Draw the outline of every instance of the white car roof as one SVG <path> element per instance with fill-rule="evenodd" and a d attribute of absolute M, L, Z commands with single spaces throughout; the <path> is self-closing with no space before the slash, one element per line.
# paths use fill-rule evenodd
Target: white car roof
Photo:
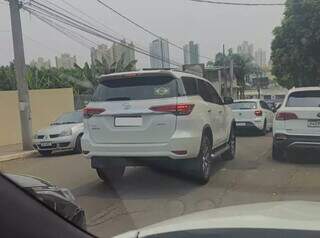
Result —
<path fill-rule="evenodd" d="M 320 86 L 318 87 L 301 87 L 293 88 L 289 90 L 289 93 L 303 91 L 307 91 L 320 90 Z"/>
<path fill-rule="evenodd" d="M 132 74 L 151 74 L 158 73 L 169 72 L 171 73 L 178 78 L 180 78 L 184 76 L 187 77 L 191 77 L 201 79 L 209 82 L 210 84 L 210 81 L 202 77 L 200 77 L 196 75 L 184 72 L 171 69 L 157 69 L 153 70 L 144 70 L 134 71 L 115 73 L 104 75 L 99 76 L 102 77 L 108 76 L 108 77 L 125 75 Z"/>

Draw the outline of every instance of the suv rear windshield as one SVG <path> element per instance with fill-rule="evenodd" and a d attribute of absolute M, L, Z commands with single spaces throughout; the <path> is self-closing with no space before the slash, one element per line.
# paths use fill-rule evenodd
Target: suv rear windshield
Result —
<path fill-rule="evenodd" d="M 236 102 L 230 105 L 231 109 L 236 110 L 244 110 L 253 109 L 257 109 L 257 104 L 256 102 L 252 102 L 240 101 L 241 102 Z"/>
<path fill-rule="evenodd" d="M 320 90 L 318 91 L 306 91 L 294 92 L 289 95 L 286 106 L 289 107 L 320 107 Z"/>
<path fill-rule="evenodd" d="M 110 101 L 133 100 L 156 99 L 164 98 L 177 97 L 177 82 L 174 77 L 166 76 L 140 76 L 138 77 L 123 78 L 111 79 L 107 79 L 101 82 L 96 89 L 93 97 L 93 101 Z"/>

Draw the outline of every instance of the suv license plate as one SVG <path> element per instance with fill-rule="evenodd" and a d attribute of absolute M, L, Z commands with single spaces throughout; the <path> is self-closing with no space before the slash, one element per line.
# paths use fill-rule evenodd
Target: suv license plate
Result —
<path fill-rule="evenodd" d="M 137 127 L 142 126 L 143 123 L 142 118 L 143 117 L 116 117 L 115 120 L 115 126 L 118 127 Z"/>
<path fill-rule="evenodd" d="M 320 120 L 308 120 L 308 127 L 314 128 L 318 128 L 319 127 L 320 129 Z"/>
<path fill-rule="evenodd" d="M 246 126 L 246 123 L 238 123 L 240 122 L 236 123 L 236 126 Z"/>
<path fill-rule="evenodd" d="M 52 143 L 50 142 L 43 142 L 45 143 L 41 143 L 40 146 L 43 147 L 48 147 L 52 146 Z"/>

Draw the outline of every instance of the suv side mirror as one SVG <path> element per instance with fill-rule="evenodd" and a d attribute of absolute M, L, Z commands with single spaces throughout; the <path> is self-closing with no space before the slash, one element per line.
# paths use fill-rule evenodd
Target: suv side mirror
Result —
<path fill-rule="evenodd" d="M 231 97 L 224 97 L 224 104 L 227 105 L 235 103 L 234 102 L 233 98 Z"/>

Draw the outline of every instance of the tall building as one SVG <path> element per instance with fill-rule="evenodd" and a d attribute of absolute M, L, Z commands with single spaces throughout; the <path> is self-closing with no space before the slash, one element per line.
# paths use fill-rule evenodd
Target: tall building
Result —
<path fill-rule="evenodd" d="M 243 55 L 253 58 L 254 56 L 254 48 L 253 44 L 249 44 L 249 42 L 248 41 L 244 41 L 241 45 L 239 45 L 237 49 L 237 53 Z"/>
<path fill-rule="evenodd" d="M 128 65 L 131 61 L 135 60 L 135 55 L 134 44 L 132 43 L 127 43 L 124 39 L 123 41 L 122 39 L 121 44 L 118 43 L 114 43 L 112 47 L 108 48 L 108 46 L 104 44 L 96 46 L 98 47 L 96 48 L 91 48 L 91 58 L 92 64 L 95 64 L 96 59 L 97 60 L 101 62 L 103 58 L 107 61 L 109 65 L 120 60 L 122 56 L 124 65 Z"/>
<path fill-rule="evenodd" d="M 150 45 L 150 64 L 151 68 L 170 68 L 170 63 L 169 46 L 168 41 L 165 39 L 155 39 L 157 40 L 153 40 Z"/>
<path fill-rule="evenodd" d="M 70 54 L 64 53 L 59 56 L 61 57 L 57 56 L 55 57 L 56 63 L 56 67 L 59 68 L 72 69 L 76 63 L 76 56 L 70 56 Z"/>
<path fill-rule="evenodd" d="M 184 64 L 199 64 L 199 45 L 194 43 L 193 41 L 190 41 L 188 44 L 183 47 L 184 55 Z"/>
<path fill-rule="evenodd" d="M 49 69 L 51 66 L 50 60 L 46 60 L 42 57 L 38 57 L 36 60 L 32 60 L 30 63 L 30 65 L 35 67 L 39 69 L 45 68 L 43 69 Z"/>
<path fill-rule="evenodd" d="M 262 67 L 267 65 L 266 52 L 264 51 L 260 48 L 255 52 L 255 63 L 257 64 L 261 67 Z"/>
<path fill-rule="evenodd" d="M 91 63 L 94 64 L 96 63 L 96 60 L 100 61 L 101 63 L 103 58 L 105 58 L 107 61 L 108 51 L 108 46 L 104 44 L 100 44 L 102 45 L 98 45 L 97 48 L 92 47 L 90 51 L 91 53 Z"/>

